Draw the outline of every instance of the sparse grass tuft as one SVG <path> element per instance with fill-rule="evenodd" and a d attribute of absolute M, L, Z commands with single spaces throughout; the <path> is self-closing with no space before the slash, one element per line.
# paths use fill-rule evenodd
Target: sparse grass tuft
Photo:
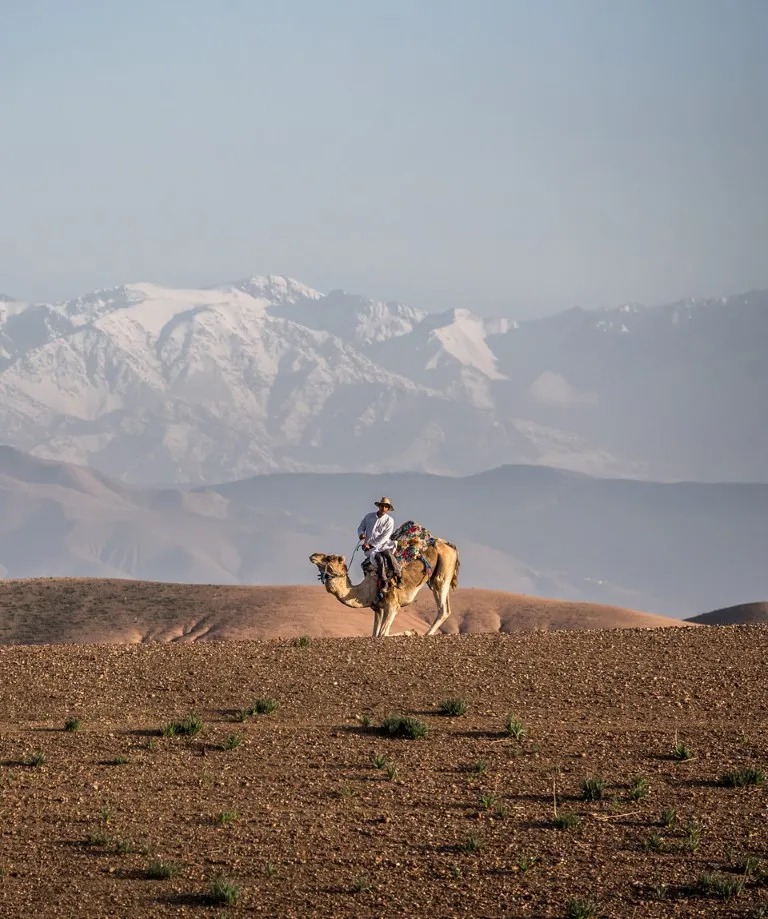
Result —
<path fill-rule="evenodd" d="M 695 820 L 690 820 L 685 828 L 684 845 L 685 849 L 693 853 L 697 852 L 701 844 L 702 828 L 700 824 Z"/>
<path fill-rule="evenodd" d="M 643 844 L 644 849 L 655 852 L 663 852 L 666 848 L 666 842 L 663 836 L 654 831 L 646 839 Z"/>
<path fill-rule="evenodd" d="M 740 895 L 744 886 L 744 878 L 736 877 L 710 872 L 704 872 L 698 878 L 694 887 L 695 892 L 705 896 L 711 896 L 729 900 Z"/>
<path fill-rule="evenodd" d="M 473 854 L 478 852 L 483 848 L 484 844 L 483 840 L 473 834 L 469 834 L 460 845 L 459 847 L 462 852 L 466 854 Z"/>
<path fill-rule="evenodd" d="M 536 855 L 531 855 L 521 854 L 517 860 L 517 867 L 521 873 L 526 873 L 540 861 L 540 856 Z"/>
<path fill-rule="evenodd" d="M 38 749 L 30 753 L 25 762 L 26 765 L 33 768 L 38 768 L 45 764 L 46 760 L 46 757 L 43 751 Z"/>
<path fill-rule="evenodd" d="M 371 715 L 367 713 L 360 713 L 356 715 L 356 719 L 363 729 L 370 729 L 373 725 L 373 720 Z"/>
<path fill-rule="evenodd" d="M 190 713 L 180 720 L 171 722 L 162 727 L 160 732 L 164 737 L 185 736 L 194 736 L 200 733 L 203 729 L 203 723 L 201 718 L 197 714 Z"/>
<path fill-rule="evenodd" d="M 506 719 L 504 724 L 505 732 L 507 735 L 518 741 L 522 741 L 527 734 L 527 730 L 522 720 L 513 714 L 509 714 Z"/>
<path fill-rule="evenodd" d="M 168 862 L 157 859 L 153 859 L 148 865 L 146 871 L 146 875 L 149 879 L 158 880 L 165 880 L 170 879 L 178 875 L 180 868 L 176 862 Z"/>
<path fill-rule="evenodd" d="M 473 774 L 480 775 L 484 775 L 487 771 L 487 762 L 484 760 L 477 760 L 467 766 L 467 771 Z"/>
<path fill-rule="evenodd" d="M 491 810 L 494 806 L 497 800 L 496 794 L 491 793 L 485 793 L 480 796 L 479 802 L 481 807 L 485 810 Z"/>
<path fill-rule="evenodd" d="M 127 757 L 123 755 L 118 755 L 110 761 L 111 765 L 118 766 L 127 765 L 128 761 Z"/>
<path fill-rule="evenodd" d="M 236 733 L 231 733 L 233 734 L 229 734 L 224 744 L 224 750 L 231 750 L 235 749 L 241 745 L 242 741 L 242 736 Z"/>
<path fill-rule="evenodd" d="M 396 781 L 398 774 L 398 770 L 396 765 L 391 762 L 387 762 L 384 768 L 385 773 L 390 781 Z"/>
<path fill-rule="evenodd" d="M 581 822 L 581 817 L 572 813 L 558 813 L 553 819 L 553 826 L 559 830 L 568 831 L 577 828 Z"/>
<path fill-rule="evenodd" d="M 649 792 L 649 782 L 644 776 L 635 776 L 630 780 L 629 795 L 632 801 L 639 801 L 647 796 Z"/>
<path fill-rule="evenodd" d="M 383 770 L 386 766 L 388 761 L 385 755 L 379 754 L 371 753 L 371 762 L 375 769 Z"/>
<path fill-rule="evenodd" d="M 389 736 L 411 739 L 416 739 L 424 737 L 428 732 L 428 726 L 418 719 L 409 716 L 395 715 L 390 715 L 382 720 L 381 725 L 381 731 Z"/>
<path fill-rule="evenodd" d="M 598 776 L 596 777 L 588 777 L 583 780 L 581 784 L 581 796 L 584 801 L 595 801 L 602 800 L 605 787 L 605 780 Z"/>
<path fill-rule="evenodd" d="M 89 832 L 85 839 L 85 845 L 93 847 L 105 847 L 109 845 L 110 841 L 110 837 L 102 831 Z"/>
<path fill-rule="evenodd" d="M 231 810 L 226 810 L 219 812 L 214 821 L 218 826 L 225 826 L 237 820 L 239 815 L 237 811 L 233 809 Z"/>
<path fill-rule="evenodd" d="M 237 884 L 228 878 L 221 876 L 216 876 L 211 882 L 209 890 L 209 899 L 214 905 L 230 906 L 234 906 L 237 902 L 240 896 L 240 890 Z"/>
<path fill-rule="evenodd" d="M 80 719 L 76 717 L 70 717 L 65 720 L 64 726 L 64 730 L 67 732 L 74 732 L 78 731 L 81 725 Z"/>
<path fill-rule="evenodd" d="M 676 809 L 669 807 L 667 807 L 662 810 L 660 818 L 661 822 L 664 827 L 670 828 L 676 825 L 678 818 Z"/>
<path fill-rule="evenodd" d="M 677 761 L 686 761 L 692 759 L 694 755 L 692 750 L 687 745 L 682 742 L 676 742 L 673 747 L 671 753 L 672 758 Z"/>
<path fill-rule="evenodd" d="M 449 698 L 440 702 L 439 707 L 439 712 L 443 715 L 453 717 L 463 716 L 468 711 L 468 704 L 465 700 L 458 698 Z"/>
<path fill-rule="evenodd" d="M 359 875 L 352 879 L 351 886 L 352 893 L 363 893 L 371 891 L 373 889 L 373 885 L 369 879 L 364 875 Z"/>
<path fill-rule="evenodd" d="M 754 767 L 745 767 L 740 769 L 723 773 L 718 781 L 722 786 L 735 788 L 750 785 L 760 785 L 764 783 L 766 779 L 765 773 L 761 769 Z"/>
<path fill-rule="evenodd" d="M 597 916 L 597 906 L 592 900 L 572 899 L 568 901 L 566 908 L 566 915 L 567 919 L 592 919 Z"/>
<path fill-rule="evenodd" d="M 310 636 L 306 635 L 302 635 L 293 640 L 293 645 L 296 647 L 305 648 L 310 646 L 312 642 Z"/>
<path fill-rule="evenodd" d="M 250 715 L 266 715 L 274 713 L 279 707 L 279 703 L 276 699 L 270 698 L 259 698 L 253 702 L 251 706 L 247 710 Z"/>
<path fill-rule="evenodd" d="M 277 863 L 267 860 L 264 866 L 264 875 L 269 878 L 276 877 L 279 872 L 279 866 Z"/>

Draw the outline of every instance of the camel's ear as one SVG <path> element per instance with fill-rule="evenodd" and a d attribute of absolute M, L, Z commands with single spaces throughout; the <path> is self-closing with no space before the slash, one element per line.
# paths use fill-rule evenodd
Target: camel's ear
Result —
<path fill-rule="evenodd" d="M 346 564 L 346 559 L 344 555 L 340 555 L 342 556 L 339 556 L 339 561 L 340 559 L 341 564 Z"/>
<path fill-rule="evenodd" d="M 323 561 L 324 556 L 320 553 L 314 553 L 308 557 L 312 564 L 317 564 Z"/>

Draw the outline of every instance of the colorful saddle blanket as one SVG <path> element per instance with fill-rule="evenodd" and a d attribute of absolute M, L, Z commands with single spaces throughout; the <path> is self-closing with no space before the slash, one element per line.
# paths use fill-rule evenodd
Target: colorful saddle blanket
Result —
<path fill-rule="evenodd" d="M 420 560 L 425 549 L 430 546 L 434 546 L 437 540 L 426 528 L 413 521 L 406 521 L 393 532 L 392 539 L 397 543 L 393 555 L 404 565 L 416 560 Z"/>

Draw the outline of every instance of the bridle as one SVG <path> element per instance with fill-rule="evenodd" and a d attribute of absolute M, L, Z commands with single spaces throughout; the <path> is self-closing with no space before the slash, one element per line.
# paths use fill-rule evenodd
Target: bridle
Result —
<path fill-rule="evenodd" d="M 329 564 L 325 562 L 322 566 L 318 565 L 318 579 L 325 587 L 328 581 L 335 577 L 340 577 L 343 575 L 333 574 L 329 571 Z M 349 571 L 351 568 L 356 553 L 360 547 L 359 542 L 355 547 L 351 556 L 349 565 L 347 569 Z"/>

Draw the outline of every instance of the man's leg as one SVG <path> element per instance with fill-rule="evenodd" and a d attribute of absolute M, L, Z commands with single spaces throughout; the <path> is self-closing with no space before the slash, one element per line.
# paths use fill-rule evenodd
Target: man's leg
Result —
<path fill-rule="evenodd" d="M 395 556 L 394 551 L 388 548 L 384 553 L 391 567 L 392 572 L 395 578 L 399 583 L 402 579 L 402 569 L 400 563 Z"/>

